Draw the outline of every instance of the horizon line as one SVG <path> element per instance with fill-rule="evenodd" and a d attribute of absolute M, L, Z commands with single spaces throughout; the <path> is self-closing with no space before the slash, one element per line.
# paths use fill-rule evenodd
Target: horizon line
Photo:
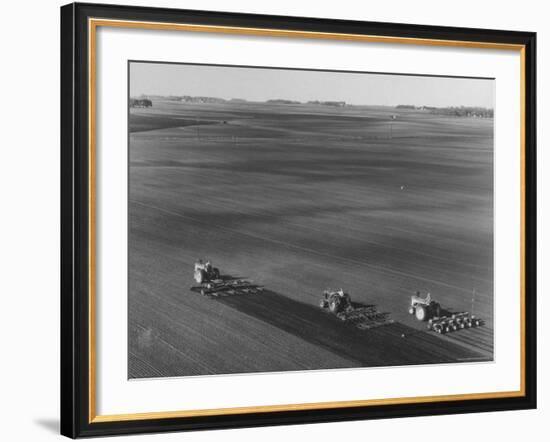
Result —
<path fill-rule="evenodd" d="M 243 103 L 252 103 L 294 105 L 314 104 L 337 107 L 337 103 L 342 107 L 383 107 L 396 108 L 402 106 L 403 109 L 410 108 L 414 108 L 418 110 L 422 108 L 442 109 L 463 108 L 474 108 L 494 111 L 494 107 L 490 107 L 478 105 L 462 104 L 442 106 L 438 106 L 426 104 L 420 104 L 402 103 L 390 105 L 386 104 L 359 104 L 349 103 L 344 100 L 323 100 L 319 99 L 313 100 L 303 101 L 287 98 L 271 98 L 264 100 L 252 100 L 238 97 L 224 98 L 217 96 L 202 95 L 172 94 L 167 95 L 161 94 L 148 94 L 142 93 L 138 95 L 129 95 L 127 99 L 132 99 L 147 98 L 151 97 L 168 99 L 173 98 L 181 98 L 185 97 L 194 98 L 201 98 L 215 100 L 224 103 L 229 103 L 233 101 L 237 101 Z"/>

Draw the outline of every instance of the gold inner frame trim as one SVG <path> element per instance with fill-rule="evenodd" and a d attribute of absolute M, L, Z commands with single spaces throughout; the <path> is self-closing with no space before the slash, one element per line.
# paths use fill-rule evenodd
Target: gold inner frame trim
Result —
<path fill-rule="evenodd" d="M 412 404 L 419 403 L 520 397 L 525 396 L 525 245 L 525 126 L 526 91 L 525 78 L 525 46 L 520 44 L 506 44 L 500 43 L 367 35 L 240 27 L 119 20 L 89 18 L 88 23 L 88 42 L 89 146 L 89 168 L 88 172 L 89 188 L 89 282 L 88 286 L 89 294 L 89 408 L 88 419 L 90 423 L 210 416 L 233 415 L 252 413 L 315 410 L 383 405 Z M 178 31 L 291 38 L 320 39 L 377 43 L 488 49 L 518 51 L 520 55 L 520 208 L 520 365 L 520 389 L 516 391 L 492 392 L 361 400 L 276 405 L 251 406 L 228 408 L 169 411 L 103 415 L 96 414 L 96 265 L 96 92 L 96 31 L 99 26 L 108 27 L 171 31 Z"/>

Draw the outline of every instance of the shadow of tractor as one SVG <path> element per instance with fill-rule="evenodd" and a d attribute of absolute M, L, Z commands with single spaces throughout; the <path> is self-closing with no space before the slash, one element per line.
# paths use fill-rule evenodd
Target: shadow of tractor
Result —
<path fill-rule="evenodd" d="M 355 366 L 377 366 L 439 363 L 456 361 L 457 358 L 470 356 L 470 352 L 460 348 L 450 348 L 435 337 L 423 332 L 420 337 L 418 331 L 403 324 L 396 322 L 367 330 L 361 330 L 339 319 L 318 306 L 300 302 L 273 291 L 264 289 L 261 293 L 250 295 L 238 295 L 215 298 L 217 301 L 254 318 L 260 320 L 301 339 L 330 351 L 348 360 Z M 353 302 L 353 307 L 376 307 L 372 305 Z M 410 339 L 403 338 L 411 335 Z"/>

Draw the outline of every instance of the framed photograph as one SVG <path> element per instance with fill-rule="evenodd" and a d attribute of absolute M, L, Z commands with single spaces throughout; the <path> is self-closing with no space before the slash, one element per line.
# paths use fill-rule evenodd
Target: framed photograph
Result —
<path fill-rule="evenodd" d="M 61 8 L 61 433 L 70 437 L 274 425 L 536 408 L 536 404 L 535 33 L 89 4 L 71 4 Z"/>

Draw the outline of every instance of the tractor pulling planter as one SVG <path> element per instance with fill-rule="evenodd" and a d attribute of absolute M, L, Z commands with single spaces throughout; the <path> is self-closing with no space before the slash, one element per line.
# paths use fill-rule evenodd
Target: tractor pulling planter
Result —
<path fill-rule="evenodd" d="M 357 307 L 352 304 L 350 295 L 340 289 L 335 291 L 329 290 L 325 290 L 320 302 L 320 307 L 335 315 L 339 319 L 362 330 L 370 329 L 384 325 L 390 324 L 394 322 L 390 317 L 389 313 L 383 313 L 378 311 L 375 306 L 363 306 Z"/>
<path fill-rule="evenodd" d="M 379 312 L 374 305 L 362 306 L 357 306 L 352 303 L 350 295 L 342 290 L 324 290 L 320 303 L 320 307 L 335 316 L 342 321 L 363 330 L 369 329 L 393 323 L 389 313 Z M 468 312 L 457 313 L 446 315 L 442 315 L 441 305 L 432 299 L 430 292 L 423 299 L 420 295 L 420 291 L 411 297 L 409 309 L 409 314 L 414 315 L 418 321 L 427 322 L 427 329 L 439 334 L 443 334 L 456 331 L 461 329 L 478 327 L 483 325 L 483 321 Z M 191 290 L 208 297 L 223 297 L 237 295 L 260 294 L 265 288 L 245 279 L 226 279 L 222 278 L 218 269 L 212 266 L 209 261 L 198 260 L 194 266 L 194 278 L 198 285 L 192 286 Z"/>
<path fill-rule="evenodd" d="M 237 295 L 257 294 L 263 292 L 263 287 L 245 279 L 225 279 L 221 277 L 219 270 L 211 265 L 210 261 L 203 262 L 203 260 L 198 260 L 194 266 L 194 280 L 199 284 L 191 287 L 191 290 L 199 293 L 204 296 L 211 297 L 223 297 Z"/>
<path fill-rule="evenodd" d="M 446 315 L 441 315 L 442 310 L 439 303 L 431 299 L 431 294 L 429 293 L 423 299 L 418 291 L 411 299 L 409 310 L 409 314 L 414 315 L 418 321 L 427 321 L 427 329 L 435 332 L 441 334 L 457 331 L 461 329 L 478 327 L 484 324 L 481 320 L 468 312 L 463 312 Z"/>

